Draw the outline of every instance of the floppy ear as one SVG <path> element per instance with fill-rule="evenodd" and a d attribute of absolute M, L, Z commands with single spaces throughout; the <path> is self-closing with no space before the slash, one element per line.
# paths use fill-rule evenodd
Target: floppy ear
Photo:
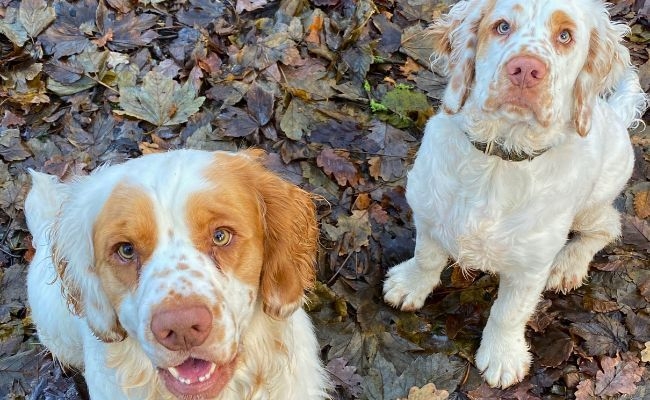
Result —
<path fill-rule="evenodd" d="M 101 340 L 105 342 L 121 341 L 126 337 L 126 333 L 118 321 L 117 316 L 106 295 L 94 265 L 95 265 L 92 237 L 94 221 L 105 200 L 98 191 L 90 188 L 92 177 L 83 177 L 73 182 L 60 184 L 58 189 L 63 193 L 63 201 L 54 221 L 50 238 L 52 250 L 52 260 L 61 281 L 62 290 L 72 313 L 83 316 L 92 332 Z M 105 190 L 107 188 L 98 186 L 94 189 Z M 34 180 L 35 186 L 38 180 Z"/>
<path fill-rule="evenodd" d="M 462 108 L 469 94 L 474 78 L 476 50 L 479 23 L 482 17 L 481 6 L 476 4 L 470 5 L 468 1 L 460 1 L 451 8 L 448 14 L 433 22 L 428 31 L 432 38 L 434 47 L 433 62 L 442 62 L 445 72 L 449 79 L 442 101 L 443 111 L 448 114 L 455 114 Z"/>
<path fill-rule="evenodd" d="M 574 89 L 574 99 L 573 116 L 577 132 L 583 137 L 587 135 L 591 127 L 592 109 L 597 99 L 610 95 L 619 81 L 624 78 L 625 72 L 631 64 L 628 50 L 621 42 L 622 37 L 630 30 L 624 23 L 615 23 L 610 20 L 608 12 L 604 9 L 595 16 L 597 17 L 589 37 L 589 51 L 583 67 L 577 78 Z"/>
<path fill-rule="evenodd" d="M 309 194 L 294 185 L 287 182 L 267 170 L 263 170 L 256 183 L 261 197 L 265 231 L 264 256 L 260 285 L 261 293 L 265 312 L 273 318 L 285 319 L 304 303 L 304 291 L 312 287 L 315 277 L 315 263 L 317 248 L 318 230 L 314 204 Z"/>

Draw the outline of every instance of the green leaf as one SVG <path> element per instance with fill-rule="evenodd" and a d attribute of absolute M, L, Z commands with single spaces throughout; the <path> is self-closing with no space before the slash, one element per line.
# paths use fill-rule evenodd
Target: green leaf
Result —
<path fill-rule="evenodd" d="M 54 8 L 47 5 L 47 3 L 43 0 L 22 0 L 22 1 L 19 7 L 19 19 L 29 36 L 35 37 L 46 28 L 49 24 L 53 22 L 56 16 Z"/>
<path fill-rule="evenodd" d="M 157 126 L 167 126 L 179 124 L 187 121 L 190 116 L 198 111 L 205 98 L 201 97 L 196 97 L 195 90 L 189 81 L 182 86 L 172 79 L 151 70 L 144 78 L 142 87 L 133 87 L 121 88 L 119 104 L 123 111 L 115 110 L 116 114 L 127 115 L 147 121 Z"/>

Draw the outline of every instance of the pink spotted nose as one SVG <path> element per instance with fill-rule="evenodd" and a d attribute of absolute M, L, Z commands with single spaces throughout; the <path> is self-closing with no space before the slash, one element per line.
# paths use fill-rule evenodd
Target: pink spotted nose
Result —
<path fill-rule="evenodd" d="M 510 80 L 515 86 L 523 88 L 530 88 L 534 87 L 540 83 L 546 75 L 547 72 L 545 64 L 536 58 L 529 56 L 521 56 L 511 59 L 506 65 L 506 71 Z"/>

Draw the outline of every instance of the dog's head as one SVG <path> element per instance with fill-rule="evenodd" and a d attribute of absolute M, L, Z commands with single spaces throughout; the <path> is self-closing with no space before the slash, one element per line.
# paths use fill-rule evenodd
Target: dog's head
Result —
<path fill-rule="evenodd" d="M 62 203 L 52 227 L 53 260 L 58 269 L 64 291 L 73 310 L 87 321 L 89 327 L 101 341 L 121 341 L 127 335 L 136 339 L 164 380 L 169 391 L 176 396 L 215 395 L 227 384 L 236 364 L 240 343 L 254 314 L 265 313 L 275 319 L 285 319 L 302 305 L 304 292 L 313 283 L 317 236 L 314 205 L 307 193 L 279 178 L 261 165 L 259 152 L 224 153 L 183 150 L 143 157 L 118 165 L 103 168 L 88 176 L 63 184 L 35 172 L 33 192 L 62 191 Z M 28 197 L 28 217 L 33 221 L 39 213 L 38 202 Z M 51 185 L 46 189 L 35 185 Z"/>
<path fill-rule="evenodd" d="M 621 39 L 628 29 L 625 25 L 611 22 L 604 4 L 601 0 L 577 0 L 573 1 L 555 0 L 472 0 L 457 2 L 446 15 L 430 27 L 436 55 L 448 72 L 449 82 L 443 100 L 443 111 L 449 114 L 456 114 L 468 103 L 485 113 L 512 120 L 545 127 L 556 121 L 573 121 L 576 131 L 583 136 L 589 132 L 593 104 L 599 96 L 606 96 L 623 76 L 630 63 L 629 51 L 621 44 Z"/>

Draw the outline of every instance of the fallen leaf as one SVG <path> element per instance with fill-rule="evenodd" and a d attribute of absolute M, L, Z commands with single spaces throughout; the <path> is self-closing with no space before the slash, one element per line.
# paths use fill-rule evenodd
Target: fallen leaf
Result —
<path fill-rule="evenodd" d="M 357 186 L 359 182 L 360 176 L 356 166 L 349 159 L 349 153 L 342 151 L 336 151 L 332 149 L 325 149 L 320 152 L 317 158 L 317 165 L 322 168 L 326 174 L 333 175 L 337 182 L 341 186 L 345 186 L 348 184 L 353 187 Z"/>
<path fill-rule="evenodd" d="M 636 213 L 639 218 L 644 219 L 650 217 L 650 191 L 644 191 L 634 194 L 634 208 Z"/>
<path fill-rule="evenodd" d="M 142 87 L 134 87 L 120 88 L 120 96 L 119 103 L 123 111 L 113 110 L 120 115 L 127 115 L 147 121 L 157 126 L 167 126 L 179 124 L 187 121 L 190 116 L 198 111 L 205 98 L 196 96 L 193 86 L 188 81 L 182 86 L 172 79 L 151 70 L 144 76 Z"/>
<path fill-rule="evenodd" d="M 348 361 L 342 357 L 332 359 L 327 365 L 326 369 L 334 379 L 333 382 L 337 387 L 343 387 L 348 394 L 356 398 L 361 396 L 363 393 L 363 389 L 361 385 L 364 379 L 356 372 L 358 367 L 347 365 Z"/>
<path fill-rule="evenodd" d="M 245 11 L 252 11 L 263 7 L 267 4 L 268 0 L 236 0 L 236 12 L 239 14 Z"/>
<path fill-rule="evenodd" d="M 645 343 L 644 344 L 645 348 L 641 351 L 641 361 L 644 362 L 650 362 L 650 341 Z"/>
<path fill-rule="evenodd" d="M 17 8 L 11 7 L 7 8 L 5 17 L 0 19 L 0 33 L 4 34 L 12 43 L 18 47 L 22 47 L 28 39 L 28 33 L 20 22 L 18 16 L 19 12 Z"/>
<path fill-rule="evenodd" d="M 45 29 L 49 24 L 53 22 L 56 16 L 54 8 L 48 5 L 47 1 L 41 0 L 21 0 L 19 8 L 19 19 L 29 36 L 35 37 Z"/>
<path fill-rule="evenodd" d="M 570 332 L 581 337 L 585 340 L 583 345 L 587 351 L 587 354 L 591 356 L 598 355 L 608 355 L 612 356 L 621 351 L 627 351 L 627 344 L 629 339 L 625 327 L 618 321 L 603 314 L 598 314 L 592 322 L 580 322 L 572 324 Z"/>
<path fill-rule="evenodd" d="M 602 370 L 596 374 L 596 381 L 594 393 L 598 396 L 616 396 L 622 394 L 633 394 L 636 389 L 636 383 L 640 381 L 645 369 L 636 362 L 632 361 L 623 361 L 617 356 L 613 358 L 607 357 L 603 357 L 600 362 Z"/>
<path fill-rule="evenodd" d="M 415 387 L 410 388 L 406 399 L 402 398 L 398 400 L 445 400 L 449 398 L 449 393 L 445 390 L 438 390 L 433 383 L 428 383 L 421 388 Z"/>
<path fill-rule="evenodd" d="M 106 7 L 103 2 L 100 2 L 97 11 L 96 22 L 100 37 L 107 37 L 107 46 L 114 51 L 128 50 L 140 46 L 144 46 L 150 43 L 154 39 L 159 36 L 154 30 L 148 29 L 155 25 L 158 20 L 158 15 L 145 13 L 137 15 L 132 11 L 127 14 L 117 15 Z"/>
<path fill-rule="evenodd" d="M 336 226 L 323 222 L 322 227 L 330 240 L 341 243 L 341 247 L 339 251 L 339 255 L 346 255 L 350 253 L 360 251 L 362 247 L 368 246 L 371 233 L 371 227 L 368 218 L 368 211 L 353 210 L 351 216 L 341 215 L 336 222 Z"/>

